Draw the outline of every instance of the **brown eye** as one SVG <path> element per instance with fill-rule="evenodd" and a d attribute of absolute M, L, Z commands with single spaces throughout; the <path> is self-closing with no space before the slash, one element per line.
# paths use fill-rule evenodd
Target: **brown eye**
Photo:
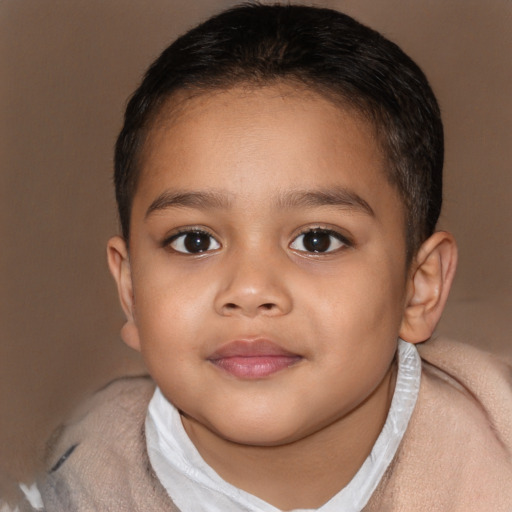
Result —
<path fill-rule="evenodd" d="M 290 245 L 291 248 L 302 252 L 317 253 L 325 253 L 334 251 L 344 246 L 348 245 L 338 233 L 328 230 L 317 229 L 309 231 L 298 236 Z"/>
<path fill-rule="evenodd" d="M 197 254 L 218 249 L 220 248 L 220 244 L 214 237 L 207 233 L 202 231 L 191 231 L 187 232 L 181 233 L 172 237 L 168 245 L 174 250 L 181 253 L 192 254 Z"/>

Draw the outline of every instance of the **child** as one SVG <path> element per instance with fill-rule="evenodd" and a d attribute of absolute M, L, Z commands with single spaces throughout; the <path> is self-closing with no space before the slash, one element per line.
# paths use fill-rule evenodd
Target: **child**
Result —
<path fill-rule="evenodd" d="M 441 207 L 442 129 L 438 105 L 422 72 L 394 43 L 336 11 L 306 7 L 249 5 L 226 11 L 187 33 L 168 48 L 152 66 L 127 107 L 125 123 L 116 146 L 115 182 L 122 232 L 108 243 L 108 258 L 127 320 L 121 334 L 126 343 L 142 353 L 152 378 L 122 379 L 101 390 L 50 443 L 47 473 L 37 485 L 46 511 L 266 511 L 289 510 L 350 511 L 512 510 L 512 446 L 510 369 L 475 350 L 449 342 L 431 341 L 418 351 L 416 345 L 430 338 L 443 310 L 456 266 L 456 245 L 450 233 L 434 231 Z"/>

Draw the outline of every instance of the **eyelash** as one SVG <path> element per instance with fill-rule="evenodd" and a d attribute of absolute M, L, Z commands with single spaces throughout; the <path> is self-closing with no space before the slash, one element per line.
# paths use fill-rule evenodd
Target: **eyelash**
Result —
<path fill-rule="evenodd" d="M 347 237 L 336 231 L 328 228 L 320 227 L 308 227 L 302 231 L 295 237 L 290 245 L 290 247 L 298 252 L 317 255 L 322 254 L 328 254 L 337 252 L 345 247 L 353 247 L 353 242 L 347 238 Z M 335 249 L 331 249 L 332 241 L 330 240 L 327 249 L 323 251 L 313 251 L 303 250 L 292 247 L 295 242 L 308 234 L 315 234 L 328 235 L 331 239 L 335 239 L 341 245 Z"/>
<path fill-rule="evenodd" d="M 353 247 L 353 243 L 349 239 L 338 232 L 331 229 L 320 227 L 310 227 L 303 230 L 295 237 L 289 245 L 290 248 L 298 252 L 306 254 L 327 254 L 336 252 L 346 247 Z M 162 243 L 163 248 L 169 248 L 175 252 L 181 254 L 187 254 L 198 255 L 203 254 L 217 250 L 221 248 L 220 242 L 209 232 L 199 228 L 191 228 L 182 228 L 176 233 L 166 238 Z M 314 234 L 319 235 L 325 235 L 329 236 L 328 245 L 325 250 L 310 250 L 293 247 L 301 237 Z M 198 235 L 198 242 L 200 236 L 204 236 L 208 238 L 208 246 L 202 250 L 198 245 L 197 251 L 189 250 L 186 246 L 186 235 Z M 331 250 L 332 239 L 336 240 L 341 245 Z M 183 238 L 179 248 L 172 245 Z M 211 248 L 213 240 L 215 247 Z"/>
<path fill-rule="evenodd" d="M 169 248 L 175 252 L 181 254 L 194 254 L 192 255 L 202 254 L 216 250 L 220 248 L 220 244 L 214 236 L 210 233 L 202 229 L 196 228 L 183 228 L 176 233 L 166 238 L 162 243 L 162 247 Z M 182 245 L 186 250 L 185 243 L 186 245 L 185 237 L 188 235 L 196 235 L 208 237 L 211 245 L 212 239 L 218 247 L 215 247 L 212 249 L 209 247 L 203 250 L 199 250 L 196 252 L 185 250 L 179 250 L 171 245 L 183 237 Z"/>

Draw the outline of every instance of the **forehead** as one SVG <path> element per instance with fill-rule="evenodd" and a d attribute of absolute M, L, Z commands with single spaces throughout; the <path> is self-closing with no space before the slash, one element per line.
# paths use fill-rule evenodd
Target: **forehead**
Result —
<path fill-rule="evenodd" d="M 341 106 L 307 89 L 281 84 L 264 87 L 237 87 L 227 90 L 190 95 L 179 93 L 163 108 L 149 130 L 141 160 L 141 174 L 134 202 L 143 197 L 148 201 L 167 189 L 173 190 L 221 189 L 234 200 L 271 199 L 290 190 L 310 190 L 342 187 L 360 196 L 375 200 L 387 194 L 396 204 L 398 196 L 386 177 L 386 160 L 374 133 L 374 127 L 355 111 Z"/>

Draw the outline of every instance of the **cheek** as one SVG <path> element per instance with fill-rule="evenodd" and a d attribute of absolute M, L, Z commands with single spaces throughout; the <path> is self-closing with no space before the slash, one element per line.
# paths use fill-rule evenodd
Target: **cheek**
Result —
<path fill-rule="evenodd" d="M 197 375 L 198 369 L 194 364 L 201 360 L 202 346 L 201 323 L 197 320 L 206 316 L 206 305 L 197 294 L 191 293 L 189 288 L 185 286 L 162 286 L 159 282 L 152 294 L 149 288 L 140 291 L 138 298 L 140 307 L 136 308 L 136 322 L 141 342 L 141 354 L 150 373 L 159 387 L 164 390 L 172 390 L 172 398 L 188 396 L 191 376 Z"/>
<path fill-rule="evenodd" d="M 213 301 L 213 286 L 201 279 L 200 275 L 192 273 L 176 272 L 169 266 L 160 269 L 157 265 L 144 267 L 150 270 L 136 276 L 134 284 L 135 311 L 135 319 L 141 340 L 143 349 L 164 353 L 171 348 L 175 351 L 179 351 L 186 342 L 197 339 L 195 335 L 201 327 L 200 319 L 206 318 L 210 315 Z"/>
<path fill-rule="evenodd" d="M 184 307 L 189 308 L 195 301 L 199 301 L 210 293 L 213 285 L 208 266 L 203 263 L 194 265 L 187 264 L 187 260 L 181 260 L 179 256 L 170 256 L 163 250 L 151 251 L 147 249 L 145 254 L 135 260 L 133 264 L 133 276 L 135 301 L 142 306 L 151 303 L 151 308 L 157 308 L 172 311 Z"/>
<path fill-rule="evenodd" d="M 383 265 L 367 260 L 358 260 L 354 258 L 334 271 L 328 276 L 317 276 L 316 280 L 306 279 L 298 289 L 303 298 L 302 302 L 307 310 L 307 317 L 316 318 L 319 325 L 342 330 L 354 329 L 367 334 L 382 332 L 390 332 L 397 333 L 403 311 L 405 288 L 405 278 L 393 264 Z"/>

